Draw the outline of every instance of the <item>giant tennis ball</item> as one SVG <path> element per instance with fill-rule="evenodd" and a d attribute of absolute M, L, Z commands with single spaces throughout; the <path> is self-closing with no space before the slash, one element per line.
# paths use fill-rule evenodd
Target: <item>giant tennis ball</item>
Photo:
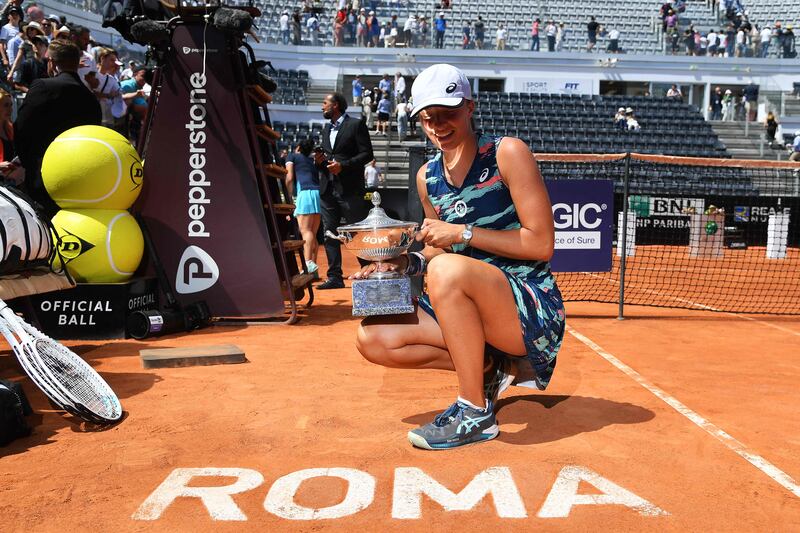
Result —
<path fill-rule="evenodd" d="M 143 236 L 136 220 L 125 210 L 113 210 L 87 209 L 85 210 L 61 210 L 53 217 L 52 222 L 61 241 L 58 248 L 70 274 L 79 282 L 98 283 L 123 282 L 130 278 L 140 263 L 144 248 Z M 60 267 L 60 262 L 56 258 L 54 266 Z"/>
<path fill-rule="evenodd" d="M 141 190 L 142 182 L 142 163 L 136 150 L 124 136 L 109 128 L 88 125 L 71 128 L 54 139 L 45 152 L 41 171 L 44 184 L 51 198 L 62 208 L 128 209 L 136 200 Z"/>

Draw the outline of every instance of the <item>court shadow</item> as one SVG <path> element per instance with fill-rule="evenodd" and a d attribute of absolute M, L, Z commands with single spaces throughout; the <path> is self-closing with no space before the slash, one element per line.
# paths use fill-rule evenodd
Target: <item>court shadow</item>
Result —
<path fill-rule="evenodd" d="M 497 417 L 501 430 L 499 440 L 506 443 L 520 445 L 538 444 L 556 441 L 584 433 L 597 431 L 607 426 L 617 424 L 634 424 L 643 423 L 653 419 L 656 415 L 650 410 L 634 404 L 592 397 L 560 395 L 542 395 L 533 394 L 502 399 L 497 403 Z M 405 418 L 403 422 L 415 425 L 421 425 L 431 422 L 439 412 L 429 412 Z"/>

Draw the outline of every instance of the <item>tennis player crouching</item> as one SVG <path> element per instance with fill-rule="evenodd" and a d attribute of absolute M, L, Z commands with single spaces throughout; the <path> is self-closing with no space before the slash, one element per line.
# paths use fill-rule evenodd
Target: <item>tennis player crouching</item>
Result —
<path fill-rule="evenodd" d="M 455 370 L 459 389 L 457 400 L 430 423 L 408 433 L 412 445 L 428 449 L 446 449 L 493 439 L 499 432 L 494 411 L 498 395 L 512 383 L 545 389 L 552 375 L 566 325 L 562 299 L 548 262 L 554 249 L 554 230 L 550 200 L 536 163 L 527 145 L 517 138 L 477 135 L 471 119 L 475 108 L 468 79 L 454 66 L 439 63 L 424 70 L 412 85 L 413 115 L 418 115 L 424 131 L 440 152 L 417 173 L 417 186 L 426 217 L 417 238 L 425 243 L 424 251 L 401 255 L 383 268 L 404 270 L 411 275 L 427 275 L 427 293 L 420 297 L 415 315 L 369 317 L 363 321 L 357 335 L 357 348 L 368 361 L 388 367 Z M 350 277 L 365 278 L 377 267 L 371 263 Z"/>

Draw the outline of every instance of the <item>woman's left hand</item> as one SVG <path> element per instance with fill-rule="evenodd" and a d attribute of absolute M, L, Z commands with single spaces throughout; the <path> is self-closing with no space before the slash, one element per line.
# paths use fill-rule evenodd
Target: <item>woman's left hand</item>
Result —
<path fill-rule="evenodd" d="M 463 224 L 453 224 L 436 219 L 425 218 L 421 228 L 416 237 L 417 241 L 422 241 L 427 245 L 437 248 L 444 249 L 451 247 L 453 244 L 460 243 L 462 239 L 462 233 L 465 227 Z"/>

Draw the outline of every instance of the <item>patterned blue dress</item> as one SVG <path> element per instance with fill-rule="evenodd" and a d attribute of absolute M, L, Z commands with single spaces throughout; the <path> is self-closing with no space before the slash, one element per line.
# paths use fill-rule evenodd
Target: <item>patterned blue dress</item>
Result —
<path fill-rule="evenodd" d="M 550 381 L 556 362 L 556 357 L 562 342 L 565 328 L 565 314 L 561 295 L 551 271 L 549 262 L 511 259 L 495 255 L 470 246 L 458 244 L 452 246 L 454 252 L 486 262 L 499 268 L 509 281 L 516 303 L 527 354 L 527 358 L 516 358 L 519 362 L 516 384 L 544 390 Z M 444 221 L 455 224 L 471 223 L 478 227 L 495 230 L 518 229 L 521 225 L 510 192 L 501 177 L 497 168 L 496 151 L 502 139 L 484 135 L 478 139 L 478 153 L 461 187 L 456 187 L 448 183 L 445 176 L 441 151 L 428 163 L 426 177 L 427 194 L 439 218 Z M 420 307 L 435 318 L 428 295 L 424 293 L 419 300 Z M 503 353 L 487 344 L 487 351 L 496 353 Z"/>

